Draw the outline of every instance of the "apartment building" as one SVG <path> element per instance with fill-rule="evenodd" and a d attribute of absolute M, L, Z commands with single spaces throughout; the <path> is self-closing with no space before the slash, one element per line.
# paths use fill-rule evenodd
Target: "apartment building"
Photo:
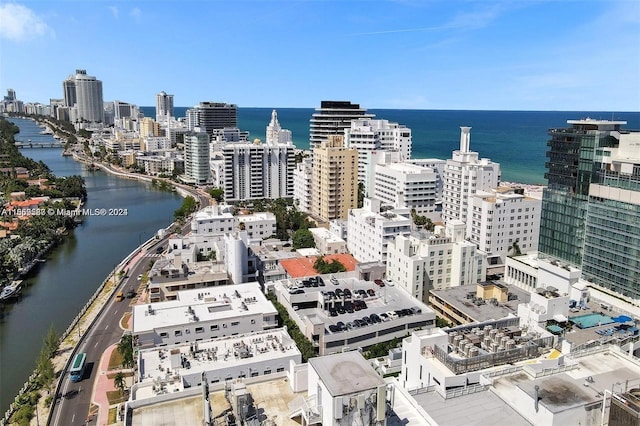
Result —
<path fill-rule="evenodd" d="M 411 230 L 411 218 L 406 214 L 401 214 L 392 210 L 381 211 L 381 200 L 373 198 L 365 198 L 363 207 L 359 209 L 350 209 L 348 216 L 348 235 L 347 246 L 351 254 L 360 262 L 372 262 L 376 261 L 387 262 L 387 246 L 399 235 L 408 235 Z"/>
<path fill-rule="evenodd" d="M 350 127 L 352 120 L 360 118 L 372 118 L 373 114 L 367 114 L 366 109 L 347 101 L 321 101 L 321 106 L 315 110 L 310 120 L 310 138 L 309 145 L 311 150 L 320 147 L 322 143 L 328 140 L 329 136 L 334 135 L 339 135 L 344 136 L 344 130 Z"/>

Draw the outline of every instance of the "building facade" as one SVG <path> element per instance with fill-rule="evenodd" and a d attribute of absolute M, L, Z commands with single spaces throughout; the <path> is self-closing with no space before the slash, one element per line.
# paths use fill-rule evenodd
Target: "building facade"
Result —
<path fill-rule="evenodd" d="M 381 203 L 379 199 L 365 198 L 363 207 L 358 209 L 350 209 L 348 216 L 348 235 L 347 246 L 351 254 L 360 262 L 372 262 L 376 261 L 387 262 L 387 246 L 399 235 L 408 235 L 411 230 L 411 220 L 408 216 L 399 214 L 391 210 L 381 212 Z"/>
<path fill-rule="evenodd" d="M 189 134 L 185 135 L 184 140 L 185 180 L 192 183 L 199 184 L 206 184 L 210 182 L 210 172 L 209 167 L 210 153 L 209 134 L 202 132 L 194 132 Z"/>
<path fill-rule="evenodd" d="M 226 128 L 237 128 L 237 105 L 217 102 L 201 102 L 192 109 L 187 110 L 187 120 L 188 128 L 193 131 L 197 126 L 211 136 L 213 136 L 215 130 Z"/>
<path fill-rule="evenodd" d="M 510 255 L 516 255 L 538 250 L 538 238 L 540 221 L 541 203 L 540 199 L 525 196 L 523 188 L 514 188 L 501 186 L 488 192 L 478 191 L 470 198 L 470 215 L 467 224 L 467 235 L 470 241 L 476 244 L 478 248 L 487 254 L 489 265 L 504 265 L 506 257 Z"/>
<path fill-rule="evenodd" d="M 224 160 L 224 199 L 229 202 L 235 202 L 249 200 L 287 198 L 293 197 L 294 187 L 295 147 L 291 144 L 231 143 L 223 145 L 222 153 Z"/>
<path fill-rule="evenodd" d="M 357 150 L 344 147 L 344 136 L 329 136 L 329 138 L 318 147 L 313 150 L 312 187 L 312 199 L 311 214 L 317 219 L 324 222 L 339 218 L 346 220 L 349 210 L 357 207 L 358 197 L 357 164 Z"/>
<path fill-rule="evenodd" d="M 76 106 L 76 120 L 94 123 L 104 122 L 104 111 L 102 82 L 95 77 L 87 75 L 86 70 L 77 69 L 75 76 L 71 76 L 63 82 L 63 88 L 65 105 L 71 107 Z"/>
<path fill-rule="evenodd" d="M 170 95 L 163 91 L 162 91 L 156 95 L 156 121 L 163 121 L 168 119 L 174 116 L 174 95 Z"/>
<path fill-rule="evenodd" d="M 320 146 L 322 142 L 326 141 L 330 135 L 344 135 L 344 130 L 350 127 L 352 120 L 360 118 L 372 118 L 373 114 L 367 114 L 366 109 L 347 101 L 321 101 L 321 107 L 316 109 L 310 120 L 310 138 L 309 145 L 311 150 Z"/>
<path fill-rule="evenodd" d="M 548 185 L 543 194 L 539 248 L 540 252 L 581 268 L 584 279 L 603 288 L 635 300 L 640 300 L 640 224 L 637 219 L 640 215 L 640 132 L 632 132 L 621 129 L 627 122 L 621 121 L 587 119 L 567 121 L 571 128 L 553 129 L 549 130 L 547 174 Z"/>
<path fill-rule="evenodd" d="M 366 178 L 367 153 L 380 150 L 385 151 L 393 151 L 398 152 L 401 161 L 411 159 L 412 142 L 411 129 L 393 122 L 380 119 L 360 118 L 355 120 L 351 121 L 351 126 L 344 129 L 345 141 L 345 146 L 358 149 L 358 181 L 364 183 Z"/>
<path fill-rule="evenodd" d="M 447 160 L 444 172 L 443 203 L 443 221 L 459 220 L 467 224 L 467 217 L 470 197 L 478 190 L 488 191 L 499 186 L 500 180 L 500 166 L 488 159 L 479 159 L 478 153 L 470 151 L 470 127 L 461 127 L 460 149 L 453 151 L 452 159 Z"/>
<path fill-rule="evenodd" d="M 313 165 L 313 160 L 309 157 L 304 157 L 301 162 L 296 164 L 293 176 L 294 184 L 294 193 L 293 198 L 297 203 L 297 207 L 300 212 L 311 213 L 312 199 Z"/>

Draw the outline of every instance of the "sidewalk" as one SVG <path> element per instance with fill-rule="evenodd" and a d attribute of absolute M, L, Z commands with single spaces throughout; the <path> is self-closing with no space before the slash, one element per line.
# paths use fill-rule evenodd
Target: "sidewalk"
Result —
<path fill-rule="evenodd" d="M 101 357 L 96 378 L 92 392 L 92 403 L 98 407 L 97 423 L 92 422 L 97 419 L 93 415 L 88 418 L 88 424 L 102 426 L 108 425 L 109 409 L 113 407 L 117 407 L 120 403 L 111 406 L 108 401 L 107 392 L 117 391 L 113 379 L 109 378 L 108 375 L 113 375 L 120 371 L 126 373 L 132 371 L 129 369 L 120 369 L 108 370 L 109 361 L 113 352 L 117 347 L 116 343 L 107 348 Z M 130 383 L 133 378 L 126 377 L 125 380 L 127 384 L 126 387 L 130 387 Z"/>

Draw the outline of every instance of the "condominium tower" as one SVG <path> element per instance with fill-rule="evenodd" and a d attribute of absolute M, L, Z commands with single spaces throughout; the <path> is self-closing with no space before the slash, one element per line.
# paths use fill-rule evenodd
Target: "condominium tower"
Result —
<path fill-rule="evenodd" d="M 344 136 L 332 135 L 313 150 L 312 189 L 313 193 L 311 211 L 312 216 L 321 221 L 326 222 L 335 219 L 347 219 L 349 210 L 357 207 L 358 198 L 357 163 L 357 150 L 344 147 Z"/>
<path fill-rule="evenodd" d="M 212 102 L 201 102 L 192 109 L 187 110 L 187 120 L 188 128 L 192 130 L 197 127 L 200 128 L 211 136 L 213 136 L 215 130 L 227 128 L 237 128 L 237 105 L 224 103 Z"/>
<path fill-rule="evenodd" d="M 582 278 L 599 286 L 635 300 L 640 300 L 640 132 L 622 130 L 625 121 L 596 120 L 587 118 L 580 120 L 567 120 L 571 127 L 549 130 L 547 173 L 548 186 L 543 193 L 539 247 L 541 253 L 566 261 L 582 269 Z"/>
<path fill-rule="evenodd" d="M 362 108 L 357 104 L 353 104 L 347 101 L 321 101 L 321 107 L 317 108 L 310 121 L 310 150 L 320 146 L 323 141 L 326 141 L 329 135 L 344 135 L 344 130 L 351 126 L 351 121 L 360 118 L 372 118 L 374 115 L 366 113 L 366 109 Z"/>
<path fill-rule="evenodd" d="M 357 149 L 358 153 L 358 176 L 359 182 L 365 182 L 366 176 L 367 157 L 370 152 L 377 151 L 394 151 L 399 153 L 400 161 L 406 160 L 410 159 L 412 144 L 411 129 L 399 124 L 380 119 L 360 118 L 351 121 L 351 125 L 344 130 L 345 140 L 345 146 Z"/>
<path fill-rule="evenodd" d="M 87 75 L 86 70 L 77 69 L 75 76 L 71 76 L 63 82 L 63 92 L 66 106 L 73 107 L 75 104 L 76 110 L 76 117 L 79 121 L 94 122 L 104 122 L 104 116 L 103 93 L 102 82 L 95 77 Z"/>
<path fill-rule="evenodd" d="M 202 132 L 194 132 L 184 135 L 184 149 L 185 171 L 185 181 L 197 184 L 207 184 L 211 180 L 209 163 L 210 159 L 210 153 L 209 134 Z"/>
<path fill-rule="evenodd" d="M 162 121 L 174 116 L 174 95 L 170 95 L 163 91 L 162 91 L 156 95 L 156 121 Z"/>

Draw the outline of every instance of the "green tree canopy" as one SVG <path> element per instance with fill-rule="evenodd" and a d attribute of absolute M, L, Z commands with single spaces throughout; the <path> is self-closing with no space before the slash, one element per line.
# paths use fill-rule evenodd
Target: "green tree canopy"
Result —
<path fill-rule="evenodd" d="M 307 248 L 312 248 L 316 247 L 314 239 L 312 233 L 307 229 L 299 229 L 293 233 L 292 240 L 292 244 L 294 249 Z"/>

